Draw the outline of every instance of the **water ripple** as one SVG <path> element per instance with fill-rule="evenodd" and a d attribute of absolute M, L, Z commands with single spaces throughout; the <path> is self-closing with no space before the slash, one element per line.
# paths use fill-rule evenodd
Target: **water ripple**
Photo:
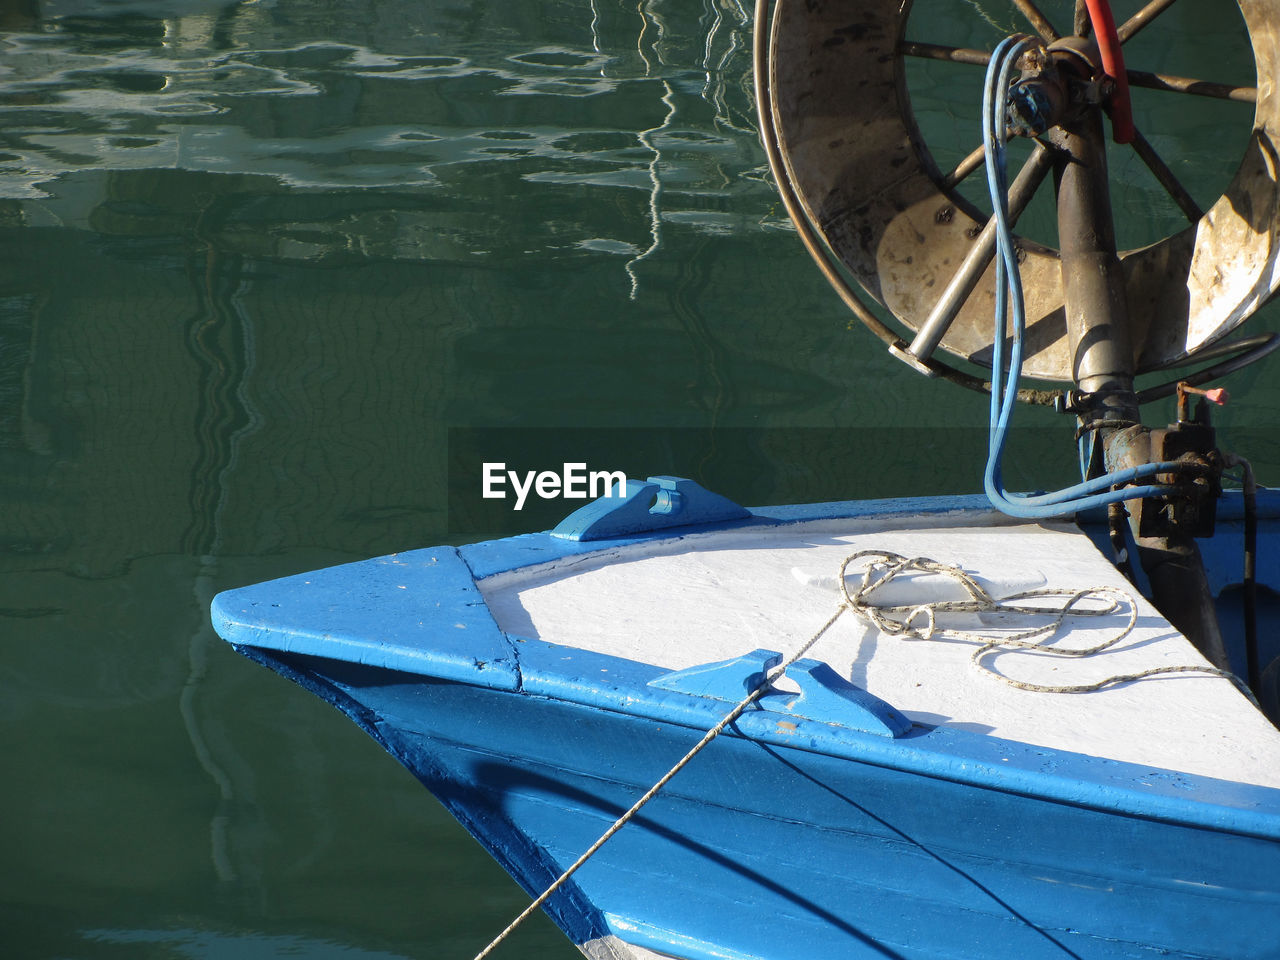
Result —
<path fill-rule="evenodd" d="M 24 222 L 146 235 L 179 228 L 192 215 L 187 197 L 252 190 L 235 205 L 272 220 L 254 253 L 309 260 L 334 254 L 460 261 L 506 253 L 564 258 L 626 256 L 624 282 L 636 291 L 650 260 L 658 259 L 665 227 L 718 236 L 744 224 L 729 206 L 743 190 L 760 195 L 759 223 L 768 219 L 772 197 L 755 132 L 747 74 L 747 16 L 741 5 L 710 0 L 671 19 L 655 3 L 636 8 L 591 0 L 590 23 L 527 31 L 527 41 L 496 40 L 496 25 L 442 50 L 414 40 L 431 18 L 414 8 L 424 25 L 367 24 L 379 9 L 354 0 L 336 0 L 332 7 L 349 9 L 352 30 L 307 38 L 299 23 L 311 10 L 282 0 L 269 5 L 188 1 L 189 15 L 166 18 L 134 0 L 120 0 L 111 8 L 132 14 L 94 18 L 62 1 L 62 16 L 35 30 L 0 35 L 0 197 L 21 201 Z M 511 238 L 503 202 L 531 183 L 544 229 Z M 376 215 L 347 216 L 337 193 L 380 189 Z M 296 192 L 335 194 L 335 201 L 303 206 L 249 197 Z M 232 214 L 217 242 L 233 250 L 247 234 Z M 135 209 L 120 197 L 147 195 L 149 206 Z M 198 12 L 236 8 L 233 21 Z M 207 177 L 231 177 L 222 188 Z"/>
<path fill-rule="evenodd" d="M 45 198 L 49 181 L 79 170 L 135 170 L 157 167 L 267 175 L 290 187 L 428 186 L 438 181 L 441 165 L 576 155 L 589 162 L 581 174 L 598 185 L 596 162 L 627 164 L 647 179 L 654 146 L 637 142 L 644 130 L 610 130 L 604 119 L 627 114 L 629 106 L 650 99 L 657 124 L 667 113 L 669 96 L 680 119 L 700 114 L 679 150 L 688 153 L 698 134 L 713 135 L 704 148 L 739 155 L 751 131 L 749 96 L 732 96 L 742 86 L 747 18 L 741 3 L 706 1 L 701 9 L 680 10 L 677 24 L 652 4 L 633 9 L 590 1 L 590 17 L 571 31 L 538 29 L 522 50 L 495 24 L 448 50 L 423 49 L 422 39 L 439 34 L 438 17 L 468 16 L 448 3 L 402 11 L 402 24 L 361 0 L 324 4 L 325 12 L 284 2 L 114 0 L 110 3 L 50 0 L 27 29 L 0 35 L 0 198 Z M 491 143 L 500 131 L 470 131 L 462 117 L 492 112 L 492 97 L 512 98 L 510 141 L 525 133 L 530 143 Z M 312 15 L 325 18 L 328 35 L 301 41 Z M 548 147 L 549 127 L 559 124 L 558 136 L 579 138 L 575 147 Z M 347 37 L 332 34 L 333 17 L 342 10 L 352 26 Z M 613 142 L 599 149 L 582 136 L 583 129 Z M 554 168 L 520 172 L 535 180 L 561 173 Z M 649 186 L 623 174 L 612 181 L 628 188 Z M 668 149 L 662 164 L 679 163 L 675 149 Z M 727 170 L 735 159 L 723 155 L 716 162 Z M 513 22 L 536 14 L 512 11 Z"/>

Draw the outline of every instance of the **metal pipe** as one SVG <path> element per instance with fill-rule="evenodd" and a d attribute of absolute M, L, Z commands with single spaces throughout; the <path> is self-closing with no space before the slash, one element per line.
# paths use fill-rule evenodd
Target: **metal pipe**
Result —
<path fill-rule="evenodd" d="M 1125 43 L 1151 22 L 1175 2 L 1175 0 L 1152 0 L 1146 6 L 1133 15 L 1118 28 L 1118 37 L 1121 43 Z"/>
<path fill-rule="evenodd" d="M 1131 426 L 1099 428 L 1106 470 L 1113 471 L 1159 459 L 1152 449 L 1151 431 L 1140 425 L 1137 400 L 1134 390 L 1134 352 L 1130 333 L 1123 274 L 1116 250 L 1109 194 L 1103 125 L 1100 111 L 1091 110 L 1053 130 L 1054 143 L 1061 150 L 1058 172 L 1059 245 L 1062 256 L 1063 288 L 1074 379 L 1089 401 L 1081 413 L 1082 421 L 1128 421 Z M 1227 669 L 1228 661 L 1200 553 L 1190 532 L 1174 526 L 1155 535 L 1144 531 L 1144 513 L 1163 508 L 1157 501 L 1136 501 L 1131 508 L 1131 524 L 1138 556 L 1150 584 L 1153 601 L 1162 614 L 1215 665 Z"/>
<path fill-rule="evenodd" d="M 993 259 L 996 245 L 997 225 L 995 217 L 990 217 L 985 225 L 908 347 L 908 351 L 916 360 L 927 360 L 938 346 Z M 1054 162 L 1053 151 L 1042 144 L 1037 144 L 1034 151 L 1017 175 L 1009 191 L 1010 220 L 1014 223 L 1030 201 Z"/>
<path fill-rule="evenodd" d="M 1126 76 L 1130 86 L 1182 93 L 1253 104 L 1257 103 L 1257 88 L 1227 84 L 1218 82 L 1126 69 Z M 962 48 L 917 41 L 903 41 L 898 48 L 901 55 L 984 66 L 989 62 L 990 52 L 969 48 Z"/>
<path fill-rule="evenodd" d="M 1057 170 L 1059 238 L 1068 340 L 1072 354 L 1073 378 L 1082 392 L 1113 396 L 1107 418 L 1137 420 L 1139 411 L 1133 398 L 1134 352 L 1130 335 L 1123 274 L 1117 254 L 1110 199 L 1102 117 L 1101 112 L 1092 109 L 1076 119 L 1062 123 L 1050 133 L 1052 142 L 1060 149 Z"/>
<path fill-rule="evenodd" d="M 1061 36 L 1044 15 L 1031 0 L 1013 0 L 1014 5 L 1021 11 L 1042 38 L 1048 43 L 1058 40 Z"/>
<path fill-rule="evenodd" d="M 1135 127 L 1131 146 L 1191 223 L 1197 223 L 1204 215 L 1203 211 L 1171 170 L 1141 133 Z"/>
<path fill-rule="evenodd" d="M 1089 36 L 1091 32 L 1091 23 L 1086 2 L 1083 0 L 1076 0 L 1073 22 L 1074 32 L 1076 36 L 1084 38 Z"/>
<path fill-rule="evenodd" d="M 950 173 L 943 176 L 941 186 L 945 189 L 952 189 L 976 170 L 983 166 L 985 157 L 985 148 L 980 144 L 957 164 Z"/>
<path fill-rule="evenodd" d="M 903 40 L 899 46 L 899 52 L 903 55 L 931 59 L 985 66 L 990 61 L 990 52 L 971 48 L 959 48 L 924 42 Z"/>
<path fill-rule="evenodd" d="M 1131 70 L 1126 70 L 1127 78 L 1131 86 L 1189 94 L 1252 104 L 1257 104 L 1258 91 L 1256 87 L 1238 86 L 1203 80 Z"/>

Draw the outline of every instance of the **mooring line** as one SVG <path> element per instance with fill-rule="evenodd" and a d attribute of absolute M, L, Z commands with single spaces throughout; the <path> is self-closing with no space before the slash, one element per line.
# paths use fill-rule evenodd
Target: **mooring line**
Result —
<path fill-rule="evenodd" d="M 760 683 L 753 689 L 717 723 L 707 731 L 700 741 L 622 815 L 570 866 L 476 956 L 473 960 L 484 960 L 559 889 L 615 834 L 625 825 L 707 746 L 738 718 L 785 673 L 788 668 L 805 655 L 834 624 L 848 606 L 842 602 L 828 620 L 787 659 L 766 672 Z"/>

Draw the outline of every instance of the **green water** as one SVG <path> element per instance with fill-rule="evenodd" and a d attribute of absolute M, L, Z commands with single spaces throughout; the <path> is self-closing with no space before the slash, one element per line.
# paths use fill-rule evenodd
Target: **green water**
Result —
<path fill-rule="evenodd" d="M 913 375 L 849 322 L 800 249 L 769 183 L 751 106 L 748 12 L 737 0 L 524 0 L 518 3 L 337 0 L 24 2 L 0 6 L 0 603 L 0 734 L 7 777 L 0 805 L 0 956 L 18 958 L 470 958 L 526 899 L 407 774 L 332 709 L 230 651 L 209 629 L 206 605 L 218 589 L 390 551 L 545 527 L 568 509 L 563 502 L 512 505 L 482 498 L 477 457 L 532 470 L 580 460 L 600 468 L 693 476 L 744 504 L 979 490 L 986 398 Z M 1275 364 L 1234 376 L 1223 441 L 1253 458 L 1264 480 L 1280 481 Z M 1234 107 L 1177 99 L 1189 186 L 1214 196 L 1225 181 L 1218 145 L 1243 142 L 1251 115 Z M 1025 411 L 1006 475 L 1011 487 L 1058 484 L 1073 472 L 1070 426 L 1046 411 Z M 1013 15 L 993 0 L 920 1 L 921 38 L 990 46 Z M 939 136 L 964 127 L 973 68 L 913 66 L 922 126 Z M 1168 15 L 1171 38 L 1195 33 L 1237 82 L 1240 30 L 1209 0 L 1186 0 Z M 1169 223 L 1138 170 L 1117 197 L 1134 243 Z M 567 960 L 577 954 L 544 919 L 533 921 L 506 956 Z M 1150 46 L 1173 60 L 1190 53 L 1168 40 Z M 1196 76 L 1196 64 L 1151 67 Z M 1276 327 L 1274 309 L 1252 326 Z"/>

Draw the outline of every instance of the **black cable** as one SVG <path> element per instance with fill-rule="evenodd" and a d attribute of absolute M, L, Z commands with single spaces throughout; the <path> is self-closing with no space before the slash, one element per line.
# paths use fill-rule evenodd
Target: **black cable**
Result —
<path fill-rule="evenodd" d="M 1074 438 L 1077 442 L 1088 433 L 1106 429 L 1112 429 L 1116 430 L 1127 429 L 1140 425 L 1135 421 L 1124 419 L 1097 419 L 1081 425 L 1076 429 Z"/>
<path fill-rule="evenodd" d="M 1227 453 L 1224 459 L 1224 466 L 1228 469 L 1240 468 L 1243 499 L 1243 568 L 1241 597 L 1246 665 L 1246 677 L 1249 688 L 1261 699 L 1261 679 L 1262 673 L 1259 657 L 1257 633 L 1257 580 L 1256 576 L 1258 519 L 1257 512 L 1257 483 L 1251 464 L 1238 455 Z M 1275 723 L 1279 718 L 1272 718 Z"/>
<path fill-rule="evenodd" d="M 1256 480 L 1250 464 L 1237 458 L 1243 469 L 1244 481 L 1244 559 L 1243 582 L 1243 613 L 1248 685 L 1256 692 L 1259 688 L 1261 675 L 1257 635 L 1257 594 L 1256 571 L 1257 549 L 1257 527 Z"/>
<path fill-rule="evenodd" d="M 1136 396 L 1138 404 L 1143 404 L 1172 395 L 1180 382 L 1195 386 L 1233 373 L 1263 358 L 1280 347 L 1280 333 L 1258 334 L 1232 341 L 1219 343 L 1198 352 L 1188 359 L 1197 361 L 1210 360 L 1220 356 L 1234 356 L 1229 360 L 1204 368 L 1182 377 L 1139 391 Z"/>

